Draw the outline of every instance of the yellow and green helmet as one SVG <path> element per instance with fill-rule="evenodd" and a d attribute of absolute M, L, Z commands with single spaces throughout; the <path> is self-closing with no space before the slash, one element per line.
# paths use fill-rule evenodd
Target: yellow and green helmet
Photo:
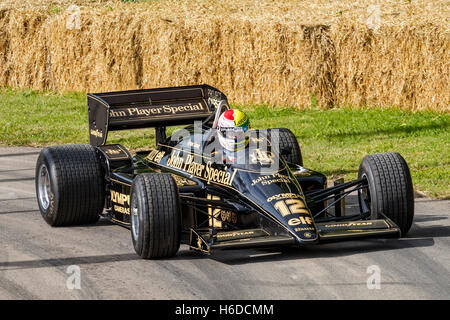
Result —
<path fill-rule="evenodd" d="M 236 151 L 240 150 L 244 148 L 248 145 L 249 140 L 247 132 L 250 127 L 250 122 L 248 116 L 243 112 L 237 109 L 230 109 L 221 114 L 219 118 L 217 127 L 218 129 L 218 133 L 219 141 L 224 148 L 229 151 Z"/>

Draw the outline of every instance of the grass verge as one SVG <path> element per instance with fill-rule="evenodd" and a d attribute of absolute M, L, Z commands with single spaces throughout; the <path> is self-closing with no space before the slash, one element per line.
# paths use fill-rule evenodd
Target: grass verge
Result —
<path fill-rule="evenodd" d="M 250 117 L 253 128 L 290 128 L 296 135 L 302 149 L 305 167 L 323 172 L 331 178 L 343 177 L 347 180 L 355 178 L 361 160 L 366 154 L 396 151 L 403 155 L 409 165 L 412 174 L 415 190 L 434 198 L 450 198 L 450 114 L 430 112 L 409 112 L 394 108 L 384 109 L 355 109 L 348 107 L 324 111 L 316 110 L 298 110 L 287 108 L 273 108 L 262 106 L 236 106 L 247 112 Z M 84 93 L 66 93 L 62 94 L 29 90 L 14 90 L 8 89 L 0 89 L 0 144 L 38 146 L 75 143 L 88 143 L 88 135 L 86 97 Z M 120 143 L 132 149 L 140 149 L 154 144 L 154 130 L 150 129 L 114 132 L 109 135 L 109 142 Z"/>

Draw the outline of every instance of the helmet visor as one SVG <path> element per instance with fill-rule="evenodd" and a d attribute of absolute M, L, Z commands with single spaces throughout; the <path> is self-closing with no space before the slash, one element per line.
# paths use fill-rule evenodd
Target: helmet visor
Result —
<path fill-rule="evenodd" d="M 219 138 L 220 143 L 221 142 L 222 146 L 231 151 L 235 151 L 239 150 L 243 148 L 247 145 L 248 140 L 247 127 L 235 127 L 231 128 L 221 128 L 218 130 Z"/>

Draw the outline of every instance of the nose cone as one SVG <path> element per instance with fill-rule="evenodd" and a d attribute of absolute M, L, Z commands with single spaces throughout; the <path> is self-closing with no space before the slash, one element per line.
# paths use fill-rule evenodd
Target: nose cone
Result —
<path fill-rule="evenodd" d="M 306 201 L 300 186 L 291 172 L 285 164 L 285 168 L 277 172 L 271 174 L 267 173 L 263 174 L 244 170 L 239 170 L 233 185 L 237 189 L 252 202 L 258 205 L 259 208 L 263 209 L 264 213 L 284 227 L 296 240 L 300 244 L 314 243 L 318 241 L 318 233 L 311 213 L 307 206 Z"/>
<path fill-rule="evenodd" d="M 286 216 L 281 216 L 279 220 L 292 234 L 299 244 L 316 243 L 318 240 L 318 232 L 310 213 L 306 214 L 293 213 Z"/>
<path fill-rule="evenodd" d="M 299 245 L 300 244 L 314 244 L 318 242 L 319 240 L 318 236 L 318 232 L 315 230 L 316 231 L 311 231 L 307 230 L 309 231 L 298 231 L 295 233 L 296 237 L 295 237 Z"/>
<path fill-rule="evenodd" d="M 272 216 L 278 220 L 294 237 L 300 244 L 307 243 L 313 243 L 318 241 L 318 232 L 314 223 L 314 221 L 310 211 L 307 207 L 304 198 L 297 194 L 286 194 L 292 198 L 278 199 L 270 202 Z M 273 197 L 268 199 L 269 200 L 273 199 Z"/>

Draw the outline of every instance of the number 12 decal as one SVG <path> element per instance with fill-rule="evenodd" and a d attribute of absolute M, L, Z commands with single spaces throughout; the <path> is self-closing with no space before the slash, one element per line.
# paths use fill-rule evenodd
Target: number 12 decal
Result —
<path fill-rule="evenodd" d="M 308 215 L 310 214 L 305 205 L 303 201 L 296 199 L 289 199 L 283 200 L 278 201 L 274 204 L 274 208 L 280 212 L 283 217 L 290 215 L 308 214 L 305 218 L 304 216 L 300 216 L 296 218 L 289 219 L 288 224 L 292 226 L 301 224 L 310 225 L 312 224 L 312 218 Z"/>

